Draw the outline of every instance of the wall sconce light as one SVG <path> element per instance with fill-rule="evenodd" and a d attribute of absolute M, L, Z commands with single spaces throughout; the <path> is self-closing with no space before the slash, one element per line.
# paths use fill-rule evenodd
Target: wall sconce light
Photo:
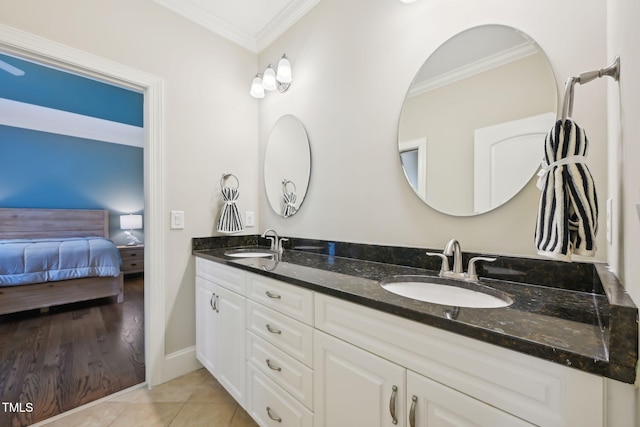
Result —
<path fill-rule="evenodd" d="M 287 91 L 292 81 L 292 74 L 291 65 L 285 53 L 279 61 L 276 70 L 270 63 L 263 73 L 257 73 L 251 84 L 250 95 L 256 98 L 263 98 L 265 95 L 265 90 L 270 91 L 277 90 L 282 93 Z"/>
<path fill-rule="evenodd" d="M 125 231 L 128 241 L 127 245 L 132 246 L 137 244 L 141 244 L 141 241 L 136 238 L 132 233 L 133 229 L 143 229 L 142 215 L 134 215 L 130 214 L 128 215 L 120 215 L 120 229 L 129 231 Z"/>

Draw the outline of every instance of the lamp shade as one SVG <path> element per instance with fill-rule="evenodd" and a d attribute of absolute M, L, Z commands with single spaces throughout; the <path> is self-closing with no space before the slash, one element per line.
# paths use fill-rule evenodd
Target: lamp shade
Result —
<path fill-rule="evenodd" d="M 291 83 L 292 79 L 292 73 L 291 66 L 290 62 L 286 56 L 287 55 L 283 55 L 278 64 L 277 69 L 277 75 L 276 77 L 279 82 L 284 83 Z"/>
<path fill-rule="evenodd" d="M 262 78 L 260 74 L 257 74 L 254 78 L 251 85 L 250 94 L 252 96 L 255 98 L 263 98 L 265 95 L 264 89 L 262 83 Z"/>
<path fill-rule="evenodd" d="M 123 230 L 143 229 L 142 215 L 134 215 L 130 214 L 128 215 L 120 215 L 120 228 Z"/>
<path fill-rule="evenodd" d="M 276 73 L 272 66 L 270 65 L 269 65 L 263 74 L 262 83 L 263 86 L 265 90 L 274 90 L 277 88 L 276 79 Z"/>

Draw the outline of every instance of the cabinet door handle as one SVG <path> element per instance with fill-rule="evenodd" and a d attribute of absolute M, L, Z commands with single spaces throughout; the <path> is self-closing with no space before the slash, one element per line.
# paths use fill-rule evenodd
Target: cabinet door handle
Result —
<path fill-rule="evenodd" d="M 271 325 L 267 324 L 265 324 L 267 331 L 274 334 L 281 334 L 282 332 L 281 330 L 271 327 Z"/>
<path fill-rule="evenodd" d="M 215 293 L 212 293 L 211 296 L 210 301 L 210 305 L 212 309 L 212 310 L 216 311 L 216 302 L 215 304 L 214 300 L 216 297 Z"/>
<path fill-rule="evenodd" d="M 395 426 L 398 422 L 396 416 L 396 399 L 398 387 L 394 385 L 392 388 L 392 391 L 389 404 L 389 408 L 390 414 L 392 418 L 392 422 Z"/>
<path fill-rule="evenodd" d="M 283 422 L 282 421 L 282 418 L 272 415 L 271 408 L 267 406 L 266 409 L 267 413 L 269 417 L 270 418 L 275 421 L 279 423 Z"/>
<path fill-rule="evenodd" d="M 409 421 L 410 427 L 415 427 L 415 413 L 417 401 L 418 400 L 416 396 L 412 396 L 412 401 L 410 409 L 409 417 Z"/>
<path fill-rule="evenodd" d="M 276 294 L 272 293 L 269 291 L 265 291 L 265 293 L 269 298 L 276 299 L 280 299 L 282 298 L 281 295 Z"/>
<path fill-rule="evenodd" d="M 282 368 L 280 367 L 275 366 L 271 363 L 270 359 L 266 359 L 266 363 L 269 368 L 275 371 L 279 371 L 278 372 L 282 371 Z"/>

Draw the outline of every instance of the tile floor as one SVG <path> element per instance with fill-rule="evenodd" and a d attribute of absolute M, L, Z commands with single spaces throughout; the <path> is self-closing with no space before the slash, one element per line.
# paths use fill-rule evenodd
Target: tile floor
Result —
<path fill-rule="evenodd" d="M 256 427 L 257 425 L 216 380 L 203 368 L 151 389 L 141 388 L 118 395 L 87 408 L 60 418 L 52 422 L 43 424 L 43 427 L 157 427 L 163 426 L 172 427 Z"/>

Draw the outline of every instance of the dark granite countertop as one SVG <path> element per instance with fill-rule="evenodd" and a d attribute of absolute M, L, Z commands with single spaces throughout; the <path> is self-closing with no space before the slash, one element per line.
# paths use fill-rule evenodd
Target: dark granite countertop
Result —
<path fill-rule="evenodd" d="M 437 277 L 438 262 L 424 255 L 426 249 L 400 248 L 290 238 L 289 248 L 278 259 L 264 258 L 232 258 L 223 254 L 231 248 L 251 247 L 268 242 L 256 236 L 229 237 L 192 239 L 194 255 L 283 281 L 452 332 L 567 366 L 628 383 L 635 381 L 638 352 L 638 310 L 625 291 L 603 263 L 570 263 L 499 256 L 498 261 L 479 268 L 481 283 L 507 294 L 515 301 L 511 306 L 500 308 L 459 308 L 418 301 L 393 294 L 379 286 L 380 279 L 395 275 L 425 275 Z M 465 265 L 469 257 L 479 255 L 464 253 Z"/>

